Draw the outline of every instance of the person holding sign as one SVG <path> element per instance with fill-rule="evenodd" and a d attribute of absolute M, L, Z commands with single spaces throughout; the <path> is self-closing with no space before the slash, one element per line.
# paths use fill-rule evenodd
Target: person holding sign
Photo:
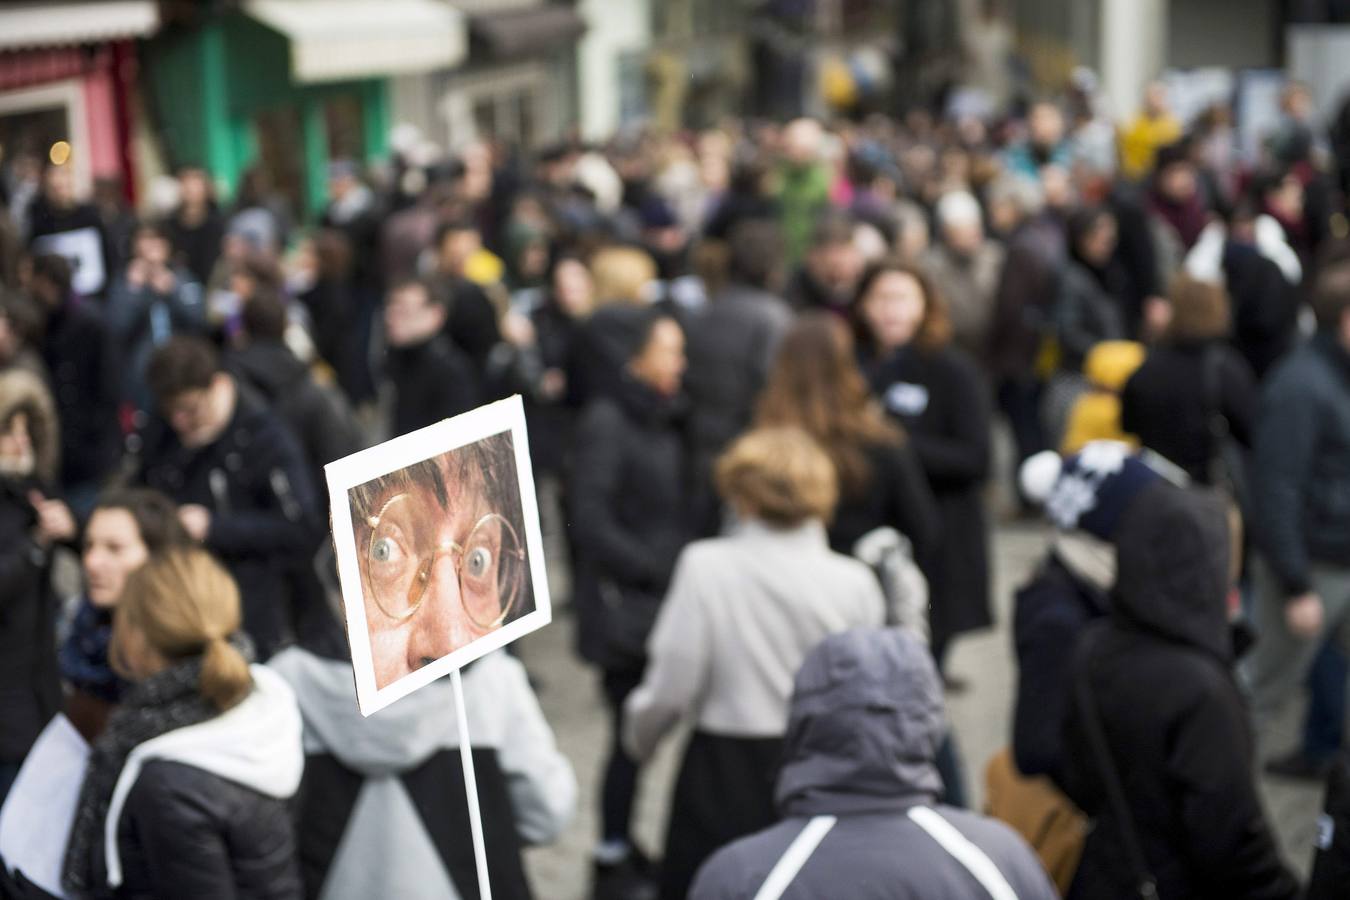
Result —
<path fill-rule="evenodd" d="M 280 653 L 268 663 L 294 688 L 305 721 L 306 767 L 296 807 L 300 865 L 306 896 L 335 900 L 379 898 L 426 900 L 474 896 L 476 886 L 466 785 L 460 770 L 459 747 L 465 739 L 456 726 L 454 685 L 443 677 L 367 719 L 358 708 L 351 663 L 340 625 L 330 617 L 327 639 L 306 641 Z M 570 764 L 558 749 L 521 662 L 499 650 L 471 664 L 463 673 L 464 696 L 472 726 L 472 754 L 494 900 L 530 900 L 523 864 L 523 847 L 553 842 L 574 815 L 578 787 Z"/>

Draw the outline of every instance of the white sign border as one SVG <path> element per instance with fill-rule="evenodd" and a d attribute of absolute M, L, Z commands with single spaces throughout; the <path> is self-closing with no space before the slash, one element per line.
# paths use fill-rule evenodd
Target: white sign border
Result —
<path fill-rule="evenodd" d="M 523 404 L 518 395 L 442 421 L 327 464 L 325 470 L 331 501 L 331 526 L 360 711 L 367 717 L 413 692 L 551 622 L 552 614 L 534 481 L 529 452 Z M 525 615 L 380 689 L 376 685 L 349 495 L 351 489 L 379 477 L 503 432 L 511 432 L 535 608 Z"/>

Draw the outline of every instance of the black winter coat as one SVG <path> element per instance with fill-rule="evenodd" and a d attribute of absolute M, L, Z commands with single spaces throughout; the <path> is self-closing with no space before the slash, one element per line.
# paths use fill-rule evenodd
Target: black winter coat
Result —
<path fill-rule="evenodd" d="M 640 383 L 625 377 L 614 397 L 599 399 L 586 408 L 577 426 L 570 489 L 569 531 L 578 557 L 574 596 L 579 618 L 579 648 L 582 656 L 612 670 L 640 668 L 645 657 L 645 642 L 666 591 L 677 556 L 690 537 L 687 522 L 687 454 L 681 426 L 682 404 L 661 398 Z"/>
<path fill-rule="evenodd" d="M 1225 245 L 1222 260 L 1226 286 L 1231 299 L 1234 328 L 1234 343 L 1247 361 L 1258 379 L 1262 379 L 1278 360 L 1292 349 L 1296 338 L 1299 300 L 1297 287 L 1289 283 L 1278 265 L 1260 254 L 1255 247 L 1230 241 Z"/>
<path fill-rule="evenodd" d="M 129 792 L 117 832 L 124 880 L 116 895 L 123 900 L 166 900 L 178 897 L 236 900 L 298 900 L 302 895 L 292 823 L 286 802 L 263 795 L 204 770 L 182 763 L 158 759 L 147 763 Z"/>
<path fill-rule="evenodd" d="M 1050 329 L 1059 271 L 1065 257 L 1065 236 L 1063 223 L 1048 213 L 1022 223 L 1008 240 L 1007 253 L 996 296 L 993 326 L 990 330 L 988 368 L 999 380 L 1026 377 L 1031 373 L 1044 337 Z"/>
<path fill-rule="evenodd" d="M 442 281 L 442 289 L 450 304 L 450 310 L 444 331 L 455 346 L 461 349 L 473 362 L 480 377 L 486 372 L 489 355 L 501 339 L 496 310 L 487 294 L 481 286 L 464 278 L 455 278 Z"/>
<path fill-rule="evenodd" d="M 120 457 L 122 436 L 118 416 L 123 377 L 118 358 L 105 323 L 96 310 L 87 304 L 71 300 L 49 314 L 41 354 L 49 372 L 60 425 L 62 459 L 59 478 L 63 489 L 99 483 L 111 474 Z"/>
<path fill-rule="evenodd" d="M 392 434 L 401 435 L 475 408 L 481 400 L 480 377 L 469 357 L 458 349 L 444 334 L 439 334 L 424 343 L 405 347 L 389 348 L 386 359 L 386 370 L 395 390 Z"/>
<path fill-rule="evenodd" d="M 1080 373 L 1088 353 L 1098 342 L 1125 338 L 1120 296 L 1127 290 L 1122 272 L 1114 264 L 1098 271 L 1077 260 L 1069 260 L 1060 276 L 1058 292 L 1051 315 L 1054 333 L 1059 343 L 1061 370 Z"/>
<path fill-rule="evenodd" d="M 1309 566 L 1315 561 L 1344 566 L 1350 558 L 1350 355 L 1330 334 L 1320 334 L 1277 366 L 1265 383 L 1259 410 L 1253 469 L 1260 476 L 1252 480 L 1253 522 L 1256 541 L 1289 597 L 1309 591 Z"/>
<path fill-rule="evenodd" d="M 941 519 L 941 546 L 929 570 L 931 606 L 932 643 L 939 646 L 955 635 L 989 626 L 992 620 L 989 602 L 989 541 L 982 489 L 989 472 L 991 407 L 982 377 L 972 361 L 955 347 L 944 347 L 930 352 L 908 347 L 868 367 L 870 384 L 889 412 L 904 425 L 937 503 Z"/>
<path fill-rule="evenodd" d="M 181 211 L 168 221 L 166 225 L 177 259 L 190 271 L 197 282 L 204 285 L 209 281 L 220 254 L 225 228 L 224 218 L 213 204 L 204 219 L 195 225 L 188 225 L 183 221 Z"/>
<path fill-rule="evenodd" d="M 49 555 L 30 538 L 37 517 L 26 496 L 36 483 L 6 479 L 0 481 L 0 724 L 0 763 L 20 763 L 44 726 L 60 708 L 61 696 L 56 663 L 54 625 L 58 602 L 49 588 Z"/>
<path fill-rule="evenodd" d="M 1231 670 L 1233 661 L 1226 609 L 1230 552 L 1225 507 L 1217 496 L 1188 491 L 1160 482 L 1146 488 L 1123 515 L 1116 540 L 1119 573 L 1111 617 L 1088 628 L 1075 653 L 1071 683 L 1083 683 L 1091 693 L 1159 897 L 1204 900 L 1283 900 L 1297 896 L 1298 884 L 1282 864 L 1254 784 L 1253 742 L 1247 710 Z M 1131 897 L 1136 878 L 1126 856 L 1122 825 L 1106 799 L 1104 777 L 1089 739 L 1082 702 L 1071 702 L 1065 730 L 1064 787 L 1071 798 L 1097 822 L 1088 836 L 1071 898 Z"/>
<path fill-rule="evenodd" d="M 792 321 L 792 311 L 780 297 L 747 286 L 733 285 L 714 298 L 710 305 L 686 322 L 688 367 L 684 385 L 691 401 L 689 427 L 692 445 L 698 525 L 701 535 L 715 534 L 720 524 L 719 505 L 712 483 L 712 468 L 717 455 L 750 424 L 756 400 L 765 382 L 779 342 Z"/>
<path fill-rule="evenodd" d="M 317 493 L 322 493 L 325 484 L 324 465 L 361 449 L 364 441 L 346 398 L 333 387 L 316 382 L 308 367 L 281 341 L 254 341 L 226 357 L 226 366 L 259 392 L 298 441 L 310 468 L 311 482 Z"/>
<path fill-rule="evenodd" d="M 366 388 L 361 385 L 369 377 L 370 361 L 367 343 L 362 340 L 353 288 L 347 281 L 335 277 L 320 280 L 296 298 L 306 307 L 311 322 L 315 346 L 323 360 L 333 368 L 340 386 L 349 397 L 359 396 Z"/>
<path fill-rule="evenodd" d="M 579 410 L 569 382 L 563 396 L 550 400 L 527 398 L 525 406 L 530 433 L 530 446 L 532 461 L 536 471 L 560 474 L 564 469 L 571 442 L 571 436 Z M 541 372 L 552 369 L 567 375 L 572 369 L 577 336 L 582 326 L 580 321 L 570 317 L 551 301 L 547 301 L 531 314 L 537 337 L 537 363 Z"/>
<path fill-rule="evenodd" d="M 179 504 L 201 504 L 211 511 L 212 519 L 205 545 L 222 560 L 239 585 L 245 629 L 254 640 L 259 659 L 266 660 L 282 641 L 289 598 L 288 573 L 311 565 L 321 537 L 322 521 L 306 459 L 291 433 L 248 385 L 237 383 L 237 405 L 229 425 L 215 442 L 203 448 L 184 448 L 170 427 L 157 421 L 144 437 L 137 481 L 166 494 Z"/>
<path fill-rule="evenodd" d="M 1305 896 L 1307 900 L 1337 900 L 1344 897 L 1346 888 L 1350 883 L 1350 750 L 1340 755 L 1328 781 L 1324 812 L 1318 824 L 1316 851 L 1312 872 Z"/>
<path fill-rule="evenodd" d="M 1018 771 L 1027 776 L 1044 775 L 1061 784 L 1064 761 L 1063 726 L 1072 697 L 1072 649 L 1087 626 L 1107 613 L 1107 595 L 1074 575 L 1052 551 L 1034 576 L 1015 595 L 1013 633 L 1018 669 L 1013 726 L 1012 749 Z"/>
<path fill-rule="evenodd" d="M 1250 448 L 1258 398 L 1254 377 L 1245 360 L 1226 343 L 1219 341 L 1177 343 L 1155 347 L 1125 386 L 1121 400 L 1121 424 L 1124 431 L 1137 436 L 1143 445 L 1184 469 L 1191 478 L 1205 485 L 1210 482 L 1210 462 L 1221 453 L 1210 427 L 1211 419 L 1216 412 L 1226 420 L 1229 433 L 1241 446 Z"/>
<path fill-rule="evenodd" d="M 831 548 L 840 553 L 851 554 L 857 541 L 872 530 L 881 527 L 893 527 L 909 539 L 916 560 L 926 571 L 940 547 L 942 522 L 938 506 L 914 448 L 908 443 L 898 446 L 878 444 L 864 448 L 871 474 L 868 485 L 852 491 L 842 491 L 828 534 Z"/>

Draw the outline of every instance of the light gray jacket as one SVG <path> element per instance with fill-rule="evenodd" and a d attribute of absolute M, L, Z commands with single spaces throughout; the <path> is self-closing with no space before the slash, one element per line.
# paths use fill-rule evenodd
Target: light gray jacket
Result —
<path fill-rule="evenodd" d="M 698 728 L 725 737 L 778 737 L 784 733 L 793 677 L 808 652 L 825 636 L 857 626 L 880 626 L 885 604 L 875 574 L 860 562 L 829 550 L 824 526 L 816 520 L 786 531 L 751 521 L 737 524 L 729 535 L 688 545 L 677 562 L 671 586 L 648 643 L 649 660 L 642 685 L 628 698 L 624 741 L 639 760 L 648 757 L 663 736 L 685 715 L 695 718 Z"/>

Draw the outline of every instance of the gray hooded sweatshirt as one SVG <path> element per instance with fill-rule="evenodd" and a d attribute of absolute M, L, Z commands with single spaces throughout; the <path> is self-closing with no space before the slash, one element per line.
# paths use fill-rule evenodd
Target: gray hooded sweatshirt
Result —
<path fill-rule="evenodd" d="M 832 897 L 868 900 L 999 900 L 1053 900 L 1057 895 L 1033 852 L 1006 826 L 989 818 L 935 803 L 943 785 L 933 762 L 945 728 L 940 682 L 926 647 L 913 634 L 899 629 L 857 629 L 827 637 L 806 659 L 796 679 L 776 800 L 783 822 L 722 849 L 699 871 L 690 900 L 751 900 L 792 847 L 814 831 L 818 842 L 779 895 L 785 900 Z"/>
<path fill-rule="evenodd" d="M 309 792 L 338 792 L 347 780 L 320 763 L 326 757 L 360 778 L 352 806 L 324 821 L 300 821 L 301 862 L 308 889 L 322 900 L 353 900 L 382 897 L 410 900 L 453 900 L 473 890 L 472 856 L 465 848 L 448 864 L 435 836 L 459 821 L 468 829 L 462 798 L 451 789 L 459 773 L 459 743 L 453 688 L 446 678 L 435 682 L 366 719 L 359 713 L 350 662 L 326 659 L 294 646 L 275 656 L 268 664 L 292 685 L 304 720 L 304 747 L 309 760 Z M 521 844 L 542 844 L 554 840 L 574 814 L 577 789 L 572 768 L 558 748 L 520 662 L 500 650 L 482 658 L 462 673 L 466 710 L 478 774 L 485 829 L 505 818 Z M 494 896 L 517 897 L 528 894 L 516 870 L 514 884 L 493 882 Z M 325 873 L 315 872 L 314 846 L 336 840 Z M 446 766 L 428 780 L 410 776 L 438 760 Z M 489 867 L 495 867 L 494 849 L 510 855 L 516 848 L 489 847 Z M 500 773 L 504 793 L 492 791 L 494 773 Z"/>

